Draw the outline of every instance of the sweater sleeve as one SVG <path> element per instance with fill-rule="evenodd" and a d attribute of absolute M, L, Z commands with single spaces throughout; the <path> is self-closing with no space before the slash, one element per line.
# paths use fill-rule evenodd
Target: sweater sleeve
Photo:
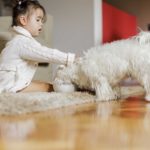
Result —
<path fill-rule="evenodd" d="M 20 49 L 20 53 L 19 54 L 22 59 L 23 59 L 39 62 L 46 62 L 51 63 L 49 62 L 55 63 L 67 65 L 69 65 L 73 63 L 75 59 L 75 54 L 71 53 L 68 53 L 62 52 L 56 49 L 52 49 L 45 46 L 43 46 L 39 43 L 38 42 L 33 40 L 32 42 L 31 40 L 27 42 L 22 44 Z"/>

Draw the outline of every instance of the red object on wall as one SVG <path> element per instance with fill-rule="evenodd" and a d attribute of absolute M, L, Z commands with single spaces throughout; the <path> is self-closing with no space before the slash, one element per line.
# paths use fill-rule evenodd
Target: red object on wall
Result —
<path fill-rule="evenodd" d="M 102 7 L 103 19 L 103 43 L 110 42 L 115 40 L 127 38 L 136 34 L 137 32 L 137 24 L 136 17 L 125 12 L 119 9 L 118 9 L 111 5 L 104 2 L 103 3 Z"/>

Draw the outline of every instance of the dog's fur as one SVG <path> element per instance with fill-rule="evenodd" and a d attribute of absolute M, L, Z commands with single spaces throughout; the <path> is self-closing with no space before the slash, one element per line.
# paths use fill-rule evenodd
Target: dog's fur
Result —
<path fill-rule="evenodd" d="M 54 82 L 58 84 L 71 83 L 77 86 L 82 89 L 88 89 L 96 92 L 97 99 L 102 101 L 106 100 L 110 100 L 119 98 L 120 94 L 119 90 L 119 84 L 124 78 L 129 76 L 134 78 L 144 87 L 146 95 L 145 99 L 150 100 L 150 32 L 140 32 L 139 34 L 128 39 L 115 41 L 110 43 L 104 44 L 98 47 L 91 48 L 86 52 L 84 53 L 83 57 L 78 58 L 75 63 L 70 66 L 58 69 L 55 81 Z"/>

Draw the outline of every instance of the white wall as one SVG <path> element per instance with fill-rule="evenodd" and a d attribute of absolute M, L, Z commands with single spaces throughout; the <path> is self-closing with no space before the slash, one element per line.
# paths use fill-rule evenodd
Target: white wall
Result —
<path fill-rule="evenodd" d="M 40 0 L 40 2 L 45 8 L 48 14 L 49 12 L 53 17 L 54 24 L 53 29 L 53 47 L 57 48 L 64 51 L 70 51 L 74 52 L 74 51 L 80 54 L 82 50 L 85 50 L 93 46 L 94 46 L 95 42 L 94 25 L 94 0 Z M 102 1 L 100 0 L 99 0 L 97 1 Z"/>
<path fill-rule="evenodd" d="M 102 38 L 103 33 L 102 18 L 102 0 L 94 0 L 94 5 L 93 3 L 94 9 L 93 7 L 94 11 L 94 45 L 97 46 L 101 44 L 102 42 L 102 40 L 103 36 Z"/>

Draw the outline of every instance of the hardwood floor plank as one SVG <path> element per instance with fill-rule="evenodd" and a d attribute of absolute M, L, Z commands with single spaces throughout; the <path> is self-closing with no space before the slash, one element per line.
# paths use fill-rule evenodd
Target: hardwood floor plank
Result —
<path fill-rule="evenodd" d="M 45 112 L 26 115 L 16 116 L 0 116 L 0 150 L 65 150 L 110 150 L 124 150 L 128 149 L 133 150 L 144 150 L 149 149 L 150 145 L 149 138 L 150 140 L 150 104 L 144 100 L 142 96 L 137 96 L 115 101 L 90 103 L 77 106 L 73 106 L 59 109 L 52 110 Z"/>

